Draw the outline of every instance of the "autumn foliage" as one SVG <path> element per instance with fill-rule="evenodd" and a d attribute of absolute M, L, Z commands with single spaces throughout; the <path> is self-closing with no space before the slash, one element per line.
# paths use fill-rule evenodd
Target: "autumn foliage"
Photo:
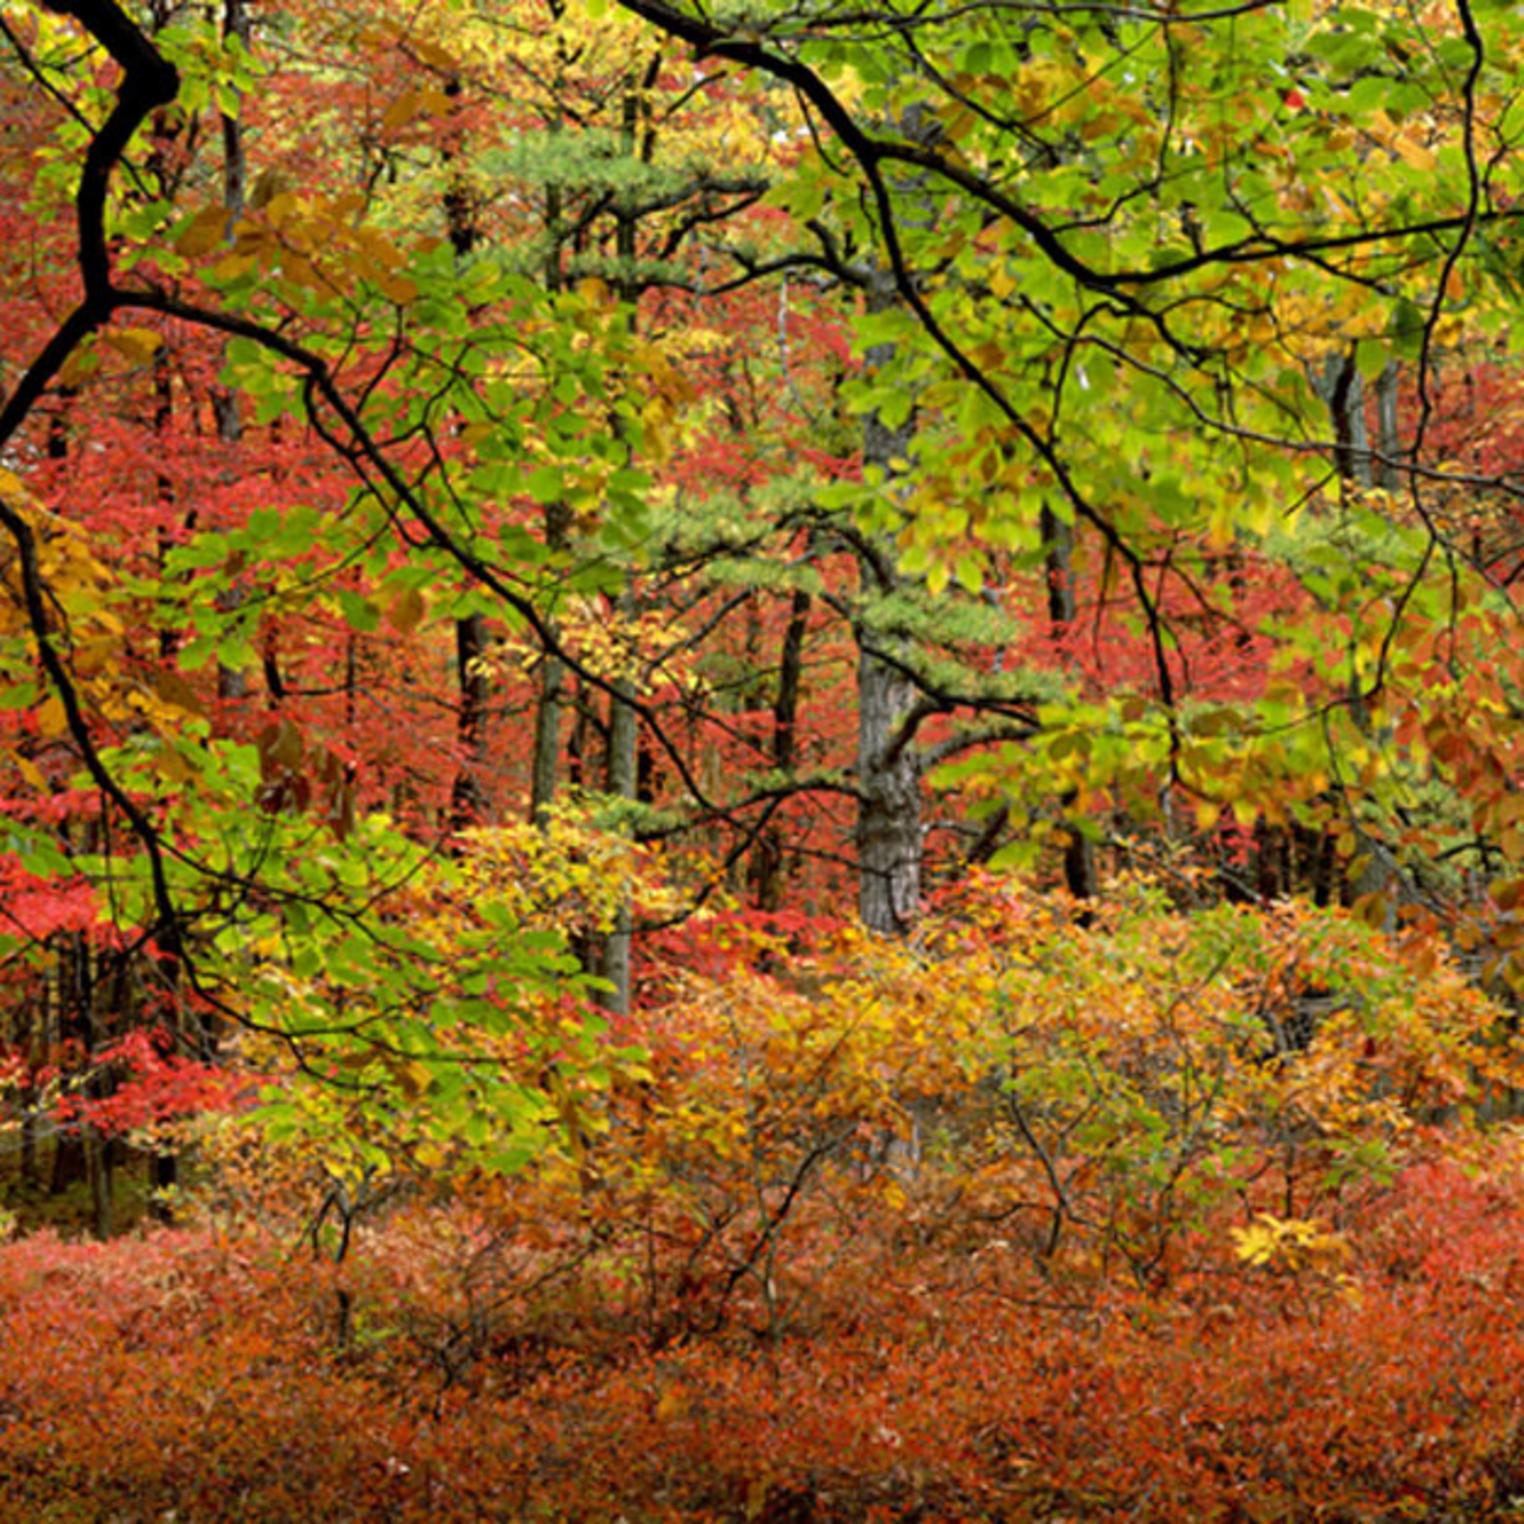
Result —
<path fill-rule="evenodd" d="M 0 0 L 0 1441 L 0 1521 L 343 1520 L 1502 1520 L 1524 1511 L 1524 1046 L 1524 660 L 1520 646 L 1521 13 L 1503 0 L 1049 5 L 1018 0 L 454 0 L 447 4 Z"/>
<path fill-rule="evenodd" d="M 1120 886 L 1095 925 L 1079 927 L 1070 904 L 989 884 L 959 898 L 905 945 L 839 932 L 801 950 L 729 916 L 708 923 L 725 974 L 683 973 L 619 1035 L 645 1055 L 561 1098 L 576 1125 L 513 1182 L 449 1182 L 444 1167 L 325 1180 L 326 1213 L 298 1148 L 249 1150 L 236 1113 L 212 1124 L 195 1225 L 86 1246 L 35 1233 L 0 1250 L 6 1338 L 0 1358 L 0 1498 L 9 1511 L 63 1519 L 160 1514 L 276 1518 L 1243 1518 L 1504 1517 L 1521 1486 L 1524 1326 L 1514 1314 L 1524 1233 L 1524 1164 L 1511 1126 L 1482 1131 L 1517 1083 L 1509 1022 L 1460 976 L 1336 913 L 1179 915 L 1146 882 Z M 1310 988 L 1329 1003 L 1292 1042 L 1285 1027 Z"/>

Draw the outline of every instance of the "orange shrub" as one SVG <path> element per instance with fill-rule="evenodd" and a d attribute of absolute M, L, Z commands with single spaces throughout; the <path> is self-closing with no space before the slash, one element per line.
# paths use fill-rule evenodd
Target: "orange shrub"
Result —
<path fill-rule="evenodd" d="M 1172 913 L 1146 884 L 1128 884 L 1086 929 L 1058 902 L 986 888 L 903 944 L 840 931 L 800 957 L 772 937 L 740 932 L 707 974 L 663 974 L 672 998 L 634 1017 L 608 1074 L 504 1051 L 505 1083 L 540 1086 L 562 1120 L 519 1177 L 408 1176 L 404 1157 L 345 1203 L 344 1231 L 325 1239 L 299 1183 L 323 1162 L 299 1139 L 261 1158 L 224 1141 L 218 1225 L 89 1247 L 38 1236 L 0 1247 L 0 1518 L 448 1520 L 1285 1519 L 1505 1518 L 1524 1486 L 1524 1175 L 1518 1138 L 1477 1118 L 1509 1109 L 1518 1056 L 1502 1015 L 1439 958 L 1396 946 L 1334 911 Z M 242 1225 L 237 1201 L 258 1204 L 262 1226 Z"/>

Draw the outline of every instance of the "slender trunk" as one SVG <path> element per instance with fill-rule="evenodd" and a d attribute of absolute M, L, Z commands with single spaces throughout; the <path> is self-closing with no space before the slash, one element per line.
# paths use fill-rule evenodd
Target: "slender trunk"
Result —
<path fill-rule="evenodd" d="M 173 426 L 174 404 L 173 381 L 165 346 L 161 345 L 154 353 L 152 364 L 154 392 L 153 425 L 161 461 L 169 458 L 169 438 Z M 161 468 L 156 475 L 156 488 L 161 514 L 158 542 L 161 576 L 164 562 L 175 542 L 169 526 L 175 498 L 173 479 Z M 180 646 L 180 632 L 167 627 L 160 630 L 158 640 L 160 659 L 172 664 Z"/>
<path fill-rule="evenodd" d="M 65 1057 L 63 1067 L 88 1065 L 95 1038 L 91 1000 L 91 984 L 88 946 L 77 932 L 54 937 L 56 956 L 54 975 L 44 986 L 43 1051 L 54 1037 Z M 77 1123 L 57 1132 L 49 1184 L 49 1195 L 58 1196 L 80 1181 L 94 1182 L 85 1124 Z M 64 461 L 69 455 L 68 406 L 74 395 L 73 389 L 65 388 L 59 391 L 59 408 L 49 421 L 46 450 L 49 460 Z"/>
<path fill-rule="evenodd" d="M 1364 382 L 1352 351 L 1330 355 L 1326 363 L 1321 390 L 1332 420 L 1335 432 L 1335 465 L 1340 479 L 1360 488 L 1372 486 L 1372 463 L 1365 411 L 1365 391 Z"/>
<path fill-rule="evenodd" d="M 584 788 L 589 772 L 589 760 L 591 720 L 587 705 L 587 697 L 583 685 L 579 683 L 573 697 L 574 718 L 567 746 L 567 772 L 569 784 L 575 789 Z"/>
<path fill-rule="evenodd" d="M 114 1152 L 109 1139 L 101 1137 L 94 1128 L 81 1127 L 82 1140 L 97 1235 L 103 1239 L 111 1233 Z M 166 349 L 161 345 L 154 353 L 155 427 L 167 459 L 168 439 L 174 421 L 174 388 Z M 179 961 L 176 948 L 159 948 L 155 958 L 177 1029 L 180 1022 L 180 1004 L 176 996 L 179 978 Z M 174 482 L 161 470 L 156 483 L 163 514 L 160 533 L 161 564 L 174 542 L 168 527 L 175 502 Z M 158 1192 L 167 1191 L 178 1182 L 178 1161 L 172 1150 L 153 1155 L 149 1166 L 151 1187 Z M 159 657 L 168 667 L 174 667 L 181 643 L 180 632 L 166 627 L 159 634 Z M 150 1197 L 150 1213 L 160 1221 L 169 1222 L 171 1214 L 167 1196 Z M 205 1030 L 198 1028 L 193 1037 L 202 1056 L 209 1056 L 210 1042 Z M 194 505 L 185 514 L 183 524 L 187 533 L 194 528 L 197 515 Z M 224 691 L 223 673 L 219 668 L 218 691 Z"/>
<path fill-rule="evenodd" d="M 859 646 L 857 768 L 858 808 L 856 828 L 860 917 L 868 929 L 891 936 L 906 933 L 919 913 L 923 846 L 919 753 L 899 734 L 917 698 L 915 686 L 887 648 L 890 639 L 879 635 L 861 618 L 853 629 Z M 892 429 L 874 412 L 865 419 L 863 454 L 865 466 L 893 479 L 907 454 L 914 429 L 911 419 Z M 865 598 L 871 589 L 888 593 L 895 547 L 888 542 L 880 559 L 859 553 L 859 581 Z M 880 271 L 877 288 L 870 294 L 870 306 L 887 307 L 895 298 L 887 275 Z M 868 370 L 882 368 L 893 356 L 893 346 L 875 346 L 866 353 Z"/>
<path fill-rule="evenodd" d="M 1366 421 L 1364 386 L 1352 350 L 1341 356 L 1330 356 L 1325 373 L 1324 396 L 1335 432 L 1335 464 L 1342 483 L 1359 487 L 1372 485 L 1372 465 Z M 1375 839 L 1363 839 L 1362 846 L 1367 865 L 1347 889 L 1352 898 L 1383 891 L 1391 883 L 1395 865 L 1386 849 Z M 1359 676 L 1352 660 L 1349 691 L 1349 715 L 1362 734 L 1371 734 L 1371 720 Z M 1388 907 L 1388 928 L 1395 925 L 1395 901 Z"/>
<path fill-rule="evenodd" d="M 485 758 L 485 723 L 489 693 L 486 662 L 487 636 L 484 615 L 474 614 L 455 620 L 458 691 L 457 733 L 462 759 L 452 788 L 450 822 L 455 830 L 483 821 L 487 803 L 483 777 Z M 442 202 L 449 239 L 457 261 L 464 261 L 477 246 L 481 234 L 476 218 L 476 202 L 460 162 L 461 139 L 458 125 L 451 124 L 441 156 L 449 172 Z M 459 78 L 450 78 L 443 93 L 452 101 L 459 101 L 463 88 Z"/>
<path fill-rule="evenodd" d="M 56 992 L 53 1004 L 56 1015 L 55 1028 L 60 1050 L 65 1055 L 64 1072 L 85 1061 L 91 1036 L 87 1016 L 83 1016 L 78 1007 L 72 938 L 66 935 L 57 945 Z M 88 1171 L 83 1127 L 77 1123 L 63 1127 L 57 1134 L 49 1187 L 50 1196 L 61 1195 L 75 1184 L 87 1179 Z"/>
<path fill-rule="evenodd" d="M 557 656 L 547 650 L 542 659 L 539 691 L 536 705 L 531 778 L 531 820 L 543 828 L 547 823 L 557 789 L 560 745 L 560 715 L 566 675 L 564 666 Z"/>
<path fill-rule="evenodd" d="M 34 1192 L 41 1181 L 38 1153 L 37 1116 L 40 1097 L 36 1084 L 36 1071 L 46 1060 L 48 1010 L 44 983 L 43 999 L 28 999 L 22 1007 L 24 1027 L 21 1033 L 21 1049 L 26 1057 L 25 1075 L 17 1097 L 20 1136 L 19 1183 L 24 1194 Z"/>
<path fill-rule="evenodd" d="M 1390 492 L 1395 492 L 1402 486 L 1402 473 L 1397 463 L 1400 441 L 1398 412 L 1399 372 L 1395 360 L 1386 365 L 1376 383 L 1377 449 L 1381 458 L 1377 464 L 1377 485 Z"/>
<path fill-rule="evenodd" d="M 88 1100 L 99 1099 L 102 1092 L 97 1079 L 88 1073 L 97 1042 L 94 1014 L 94 968 L 90 946 L 81 933 L 65 934 L 58 946 L 57 973 L 60 1040 L 73 1062 L 77 1061 L 81 1076 L 81 1097 Z M 98 1237 L 108 1237 L 111 1230 L 112 1157 L 96 1127 L 81 1119 L 70 1129 L 59 1134 L 50 1191 L 56 1196 L 81 1179 L 87 1183 L 92 1203 L 92 1226 Z"/>
<path fill-rule="evenodd" d="M 637 795 L 638 751 L 638 725 L 635 710 L 619 696 L 634 693 L 627 683 L 619 683 L 617 692 L 611 699 L 605 787 L 608 794 L 617 798 L 633 800 Z M 603 1003 L 614 1013 L 627 1014 L 631 1006 L 632 913 L 627 899 L 617 910 L 614 925 L 605 941 L 601 972 L 612 988 L 603 995 Z"/>
<path fill-rule="evenodd" d="M 636 800 L 638 789 L 638 718 L 629 700 L 634 698 L 634 686 L 626 680 L 616 683 L 610 698 L 609 729 L 605 791 L 617 799 Z M 613 929 L 606 938 L 601 973 L 611 986 L 603 998 L 609 1010 L 622 1014 L 629 1012 L 631 999 L 632 912 L 626 899 L 617 910 Z M 626 203 L 620 203 L 616 213 L 616 249 L 618 268 L 615 284 L 621 300 L 632 306 L 640 294 L 635 274 L 636 220 Z M 633 77 L 626 80 L 622 112 L 622 142 L 627 157 L 637 156 L 640 101 Z M 628 588 L 619 601 L 620 612 L 632 614 L 637 606 L 633 589 Z"/>
<path fill-rule="evenodd" d="M 1326 831 L 1317 839 L 1315 852 L 1312 859 L 1312 895 L 1314 904 L 1320 908 L 1328 906 L 1334 898 L 1338 866 L 1334 837 Z"/>
<path fill-rule="evenodd" d="M 1077 609 L 1072 570 L 1073 530 L 1045 504 L 1041 510 L 1040 525 L 1045 554 L 1047 613 L 1055 634 L 1066 633 L 1075 620 Z M 1086 901 L 1095 898 L 1098 888 L 1093 845 L 1089 839 L 1071 825 L 1068 829 L 1063 858 L 1063 870 L 1066 887 L 1077 900 Z M 1074 804 L 1076 796 L 1072 789 L 1062 796 L 1060 803 L 1066 811 Z"/>
<path fill-rule="evenodd" d="M 797 727 L 805 638 L 812 601 L 809 593 L 797 588 L 792 597 L 789 621 L 785 631 L 780 656 L 778 685 L 773 707 L 771 758 L 774 769 L 785 778 L 793 773 L 797 757 Z M 758 909 L 778 910 L 783 900 L 785 854 L 783 832 L 771 826 L 759 838 L 754 868 Z"/>
<path fill-rule="evenodd" d="M 222 112 L 220 122 L 223 151 L 223 195 L 227 236 L 230 241 L 246 206 L 246 158 L 240 118 L 235 112 Z M 236 393 L 214 385 L 211 399 L 218 437 L 224 444 L 235 445 L 242 441 L 242 422 Z M 251 48 L 251 30 L 244 0 L 224 0 L 222 29 L 225 38 L 236 38 L 248 52 Z M 218 698 L 231 701 L 243 700 L 249 695 L 248 671 L 219 665 L 217 675 Z M 238 609 L 246 600 L 246 588 L 236 583 L 218 596 L 218 607 L 229 612 Z"/>
<path fill-rule="evenodd" d="M 456 621 L 456 658 L 459 696 L 457 732 L 462 752 L 462 761 L 452 790 L 451 825 L 456 830 L 484 820 L 486 812 L 486 795 L 482 780 L 484 761 L 484 726 L 488 697 L 488 682 L 485 663 L 486 641 L 485 618 L 478 613 Z"/>
<path fill-rule="evenodd" d="M 237 220 L 242 216 L 246 202 L 246 158 L 240 121 L 237 112 L 221 114 L 221 131 L 224 154 L 224 203 L 228 218 L 229 237 Z M 246 52 L 252 52 L 252 34 L 245 0 L 224 0 L 223 17 L 223 34 L 225 39 L 236 39 Z"/>
<path fill-rule="evenodd" d="M 537 825 L 544 826 L 557 789 L 560 745 L 560 719 L 566 676 L 565 663 L 548 647 L 543 653 L 536 711 L 531 770 L 531 818 Z M 551 504 L 544 509 L 545 542 L 554 551 L 565 549 L 569 516 L 563 504 Z"/>
<path fill-rule="evenodd" d="M 93 1125 L 82 1125 L 81 1129 L 91 1200 L 93 1232 L 99 1240 L 109 1239 L 113 1231 L 114 1179 L 114 1153 L 111 1142 Z"/>
<path fill-rule="evenodd" d="M 547 643 L 542 656 L 531 765 L 530 819 L 544 830 L 558 786 L 562 706 L 567 676 L 564 664 Z M 544 222 L 546 241 L 544 276 L 547 292 L 555 293 L 562 288 L 563 194 L 560 184 L 546 183 Z M 549 9 L 556 31 L 556 61 L 550 97 L 557 111 L 548 124 L 551 132 L 560 132 L 559 108 L 565 86 L 565 73 L 570 60 L 560 27 L 565 13 L 561 0 L 550 0 Z M 564 503 L 545 504 L 542 521 L 546 546 L 553 554 L 566 550 L 571 517 Z M 552 637 L 558 632 L 554 618 L 546 618 Z"/>

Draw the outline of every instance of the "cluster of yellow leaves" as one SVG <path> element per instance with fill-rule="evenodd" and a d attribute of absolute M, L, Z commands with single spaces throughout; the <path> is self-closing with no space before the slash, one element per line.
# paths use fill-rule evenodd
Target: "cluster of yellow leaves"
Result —
<path fill-rule="evenodd" d="M 594 599 L 577 597 L 569 601 L 560 621 L 559 632 L 562 643 L 583 668 L 603 678 L 630 684 L 636 693 L 647 692 L 660 683 L 685 684 L 691 678 L 694 647 L 683 627 L 664 611 L 651 609 L 629 612 Z M 523 636 L 504 641 L 505 652 L 527 671 L 544 657 L 539 643 Z"/>
<path fill-rule="evenodd" d="M 292 287 L 327 295 L 348 295 L 357 281 L 365 281 L 398 306 L 409 305 L 417 295 L 416 285 L 400 272 L 407 257 L 388 235 L 362 219 L 366 200 L 359 191 L 333 197 L 302 193 L 273 171 L 257 181 L 251 198 L 252 212 L 229 229 L 227 213 L 219 203 L 206 206 L 182 223 L 175 236 L 175 248 L 179 254 L 196 259 L 229 244 L 227 252 L 204 272 L 214 280 L 235 280 L 257 270 L 268 276 L 278 275 Z"/>
<path fill-rule="evenodd" d="M 452 930 L 484 902 L 507 911 L 518 923 L 528 928 L 610 931 L 622 906 L 633 906 L 635 914 L 656 918 L 675 915 L 685 906 L 683 891 L 664 880 L 660 853 L 625 836 L 595 824 L 586 806 L 564 801 L 552 805 L 541 825 L 519 822 L 473 828 L 461 833 L 462 851 L 450 860 L 437 860 L 421 875 L 414 891 L 423 918 L 413 928 L 424 935 L 448 940 Z"/>
<path fill-rule="evenodd" d="M 841 1229 L 866 1211 L 980 1236 L 977 1224 L 1000 1221 L 1002 1250 L 1069 1254 L 1080 1268 L 1150 1267 L 1195 1228 L 1272 1206 L 1232 1240 L 1245 1264 L 1333 1270 L 1342 1252 L 1337 1234 L 1318 1225 L 1353 1185 L 1381 1181 L 1426 1147 L 1427 1123 L 1459 1114 L 1464 1133 L 1488 1098 L 1524 1081 L 1524 1067 L 1499 1011 L 1441 958 L 1419 959 L 1345 914 L 1292 906 L 1270 914 L 1224 911 L 1207 927 L 1169 911 L 1145 885 L 1130 885 L 1089 929 L 1073 923 L 1068 905 L 1010 889 L 980 894 L 904 943 L 835 932 L 806 957 L 765 931 L 712 928 L 724 972 L 675 974 L 672 996 L 637 1029 L 651 1056 L 642 1082 L 583 1097 L 587 1115 L 608 1108 L 577 1158 L 549 1156 L 513 1210 L 533 1215 L 542 1192 L 627 1229 L 656 1213 L 667 1232 L 719 1242 L 718 1224 L 741 1224 L 773 1245 L 807 1198 Z"/>
<path fill-rule="evenodd" d="M 1345 1237 L 1312 1220 L 1279 1218 L 1268 1212 L 1257 1213 L 1252 1225 L 1231 1229 L 1235 1255 L 1248 1266 L 1297 1271 L 1308 1268 L 1329 1268 L 1346 1261 L 1351 1250 Z"/>
<path fill-rule="evenodd" d="M 171 672 L 146 681 L 127 671 L 125 627 L 115 607 L 116 575 L 95 553 L 85 529 L 46 510 L 32 499 L 20 477 L 0 469 L 0 493 L 26 523 L 35 545 L 38 573 L 49 591 L 50 639 L 68 664 L 76 696 L 84 712 L 120 730 L 149 731 L 159 738 L 163 757 L 177 757 L 176 748 L 190 724 L 202 718 L 202 707 L 187 684 Z M 17 549 L 9 545 L 0 554 L 0 639 L 12 644 L 16 653 L 16 676 L 36 677 L 33 638 L 25 607 Z M 38 734 L 44 743 L 63 739 L 68 729 L 63 699 L 50 689 L 34 707 Z M 47 790 L 47 782 L 34 760 L 13 747 L 4 753 L 31 789 Z"/>

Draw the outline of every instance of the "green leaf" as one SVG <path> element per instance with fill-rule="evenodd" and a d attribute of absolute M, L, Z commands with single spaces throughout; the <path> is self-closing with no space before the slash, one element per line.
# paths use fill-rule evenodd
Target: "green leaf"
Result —
<path fill-rule="evenodd" d="M 530 473 L 525 482 L 525 488 L 537 503 L 548 506 L 561 502 L 565 496 L 565 483 L 563 473 L 554 467 L 541 466 Z"/>
<path fill-rule="evenodd" d="M 1356 366 L 1362 376 L 1368 381 L 1373 381 L 1379 377 L 1385 369 L 1389 358 L 1389 349 L 1384 341 L 1377 339 L 1362 339 L 1357 343 L 1355 355 Z"/>

